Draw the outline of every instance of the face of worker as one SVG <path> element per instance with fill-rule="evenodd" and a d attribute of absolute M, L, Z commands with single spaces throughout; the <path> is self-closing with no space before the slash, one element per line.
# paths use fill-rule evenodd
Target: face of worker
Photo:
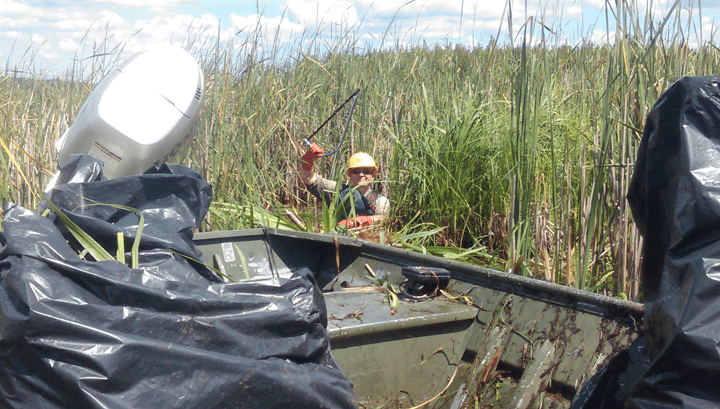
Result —
<path fill-rule="evenodd" d="M 368 182 L 373 180 L 376 171 L 372 168 L 353 168 L 348 171 L 349 174 L 350 184 L 357 187 L 367 185 Z"/>

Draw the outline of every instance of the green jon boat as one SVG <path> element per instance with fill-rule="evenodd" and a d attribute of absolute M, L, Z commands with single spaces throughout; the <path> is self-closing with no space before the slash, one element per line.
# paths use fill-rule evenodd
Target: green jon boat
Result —
<path fill-rule="evenodd" d="M 286 276 L 296 269 L 307 267 L 312 271 L 324 293 L 333 355 L 352 384 L 358 403 L 367 408 L 421 407 L 434 408 L 567 408 L 584 383 L 606 365 L 609 360 L 637 337 L 641 327 L 643 305 L 511 274 L 347 237 L 263 228 L 250 230 L 197 233 L 194 242 L 217 269 L 236 280 Z M 394 309 L 389 302 L 387 288 L 394 288 L 400 297 Z"/>

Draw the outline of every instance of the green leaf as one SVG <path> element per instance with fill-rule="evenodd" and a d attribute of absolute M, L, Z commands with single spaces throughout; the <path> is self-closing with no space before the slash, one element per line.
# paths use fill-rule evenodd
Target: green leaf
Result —
<path fill-rule="evenodd" d="M 250 280 L 249 269 L 246 260 L 242 251 L 238 248 L 236 244 L 233 244 L 238 254 L 238 256 L 241 262 L 246 279 Z"/>
<path fill-rule="evenodd" d="M 85 206 L 107 206 L 127 211 L 136 213 L 139 217 L 138 228 L 136 233 L 136 237 L 133 244 L 131 251 L 131 268 L 136 269 L 139 267 L 139 249 L 142 233 L 144 226 L 144 217 L 142 214 L 142 212 L 132 207 L 114 204 L 102 203 L 96 202 L 93 203 Z M 124 242 L 123 245 L 124 248 Z"/>
<path fill-rule="evenodd" d="M 124 236 L 122 232 L 117 232 L 117 243 L 118 241 L 117 250 L 117 261 L 122 262 L 120 263 L 125 264 L 125 257 Z"/>
<path fill-rule="evenodd" d="M 439 227 L 432 230 L 426 231 L 422 231 L 414 233 L 407 234 L 397 239 L 396 241 L 409 241 L 417 239 L 429 237 L 434 235 L 441 231 L 445 230 L 447 227 Z"/>
<path fill-rule="evenodd" d="M 233 282 L 236 280 L 234 280 L 230 277 L 219 270 L 212 267 L 206 264 L 199 260 L 194 258 L 178 252 L 170 249 L 166 249 L 166 250 L 181 256 L 181 257 L 199 264 L 214 272 L 218 275 L 225 278 L 229 281 Z"/>
<path fill-rule="evenodd" d="M 229 213 L 235 216 L 239 215 L 250 221 L 255 225 L 264 226 L 286 230 L 303 231 L 300 227 L 288 220 L 285 216 L 262 208 L 258 206 L 246 206 L 220 202 L 213 202 L 210 208 L 211 213 L 221 218 L 228 218 Z"/>
<path fill-rule="evenodd" d="M 101 245 L 79 227 L 61 211 L 46 197 L 44 193 L 41 193 L 43 198 L 65 226 L 85 250 L 91 254 L 97 261 L 115 260 Z"/>

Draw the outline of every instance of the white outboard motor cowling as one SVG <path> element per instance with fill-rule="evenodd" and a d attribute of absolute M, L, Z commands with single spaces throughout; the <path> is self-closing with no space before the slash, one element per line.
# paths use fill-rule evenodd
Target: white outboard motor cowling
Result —
<path fill-rule="evenodd" d="M 104 162 L 103 173 L 108 179 L 143 173 L 152 166 L 165 162 L 180 162 L 184 157 L 195 134 L 195 129 L 204 100 L 204 78 L 201 68 L 189 53 L 178 47 L 165 45 L 155 47 L 132 56 L 101 81 L 82 107 L 71 126 L 56 143 L 58 151 L 58 162 L 61 166 L 71 154 L 88 154 Z M 46 191 L 54 185 L 54 177 Z"/>

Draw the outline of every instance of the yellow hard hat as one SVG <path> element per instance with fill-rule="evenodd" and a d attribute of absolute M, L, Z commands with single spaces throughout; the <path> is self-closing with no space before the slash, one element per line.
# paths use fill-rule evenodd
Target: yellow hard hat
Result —
<path fill-rule="evenodd" d="M 369 154 L 362 152 L 358 152 L 353 155 L 349 158 L 348 163 L 347 170 L 355 168 L 361 168 L 363 167 L 368 168 L 372 168 L 377 172 L 377 168 L 374 160 Z"/>

